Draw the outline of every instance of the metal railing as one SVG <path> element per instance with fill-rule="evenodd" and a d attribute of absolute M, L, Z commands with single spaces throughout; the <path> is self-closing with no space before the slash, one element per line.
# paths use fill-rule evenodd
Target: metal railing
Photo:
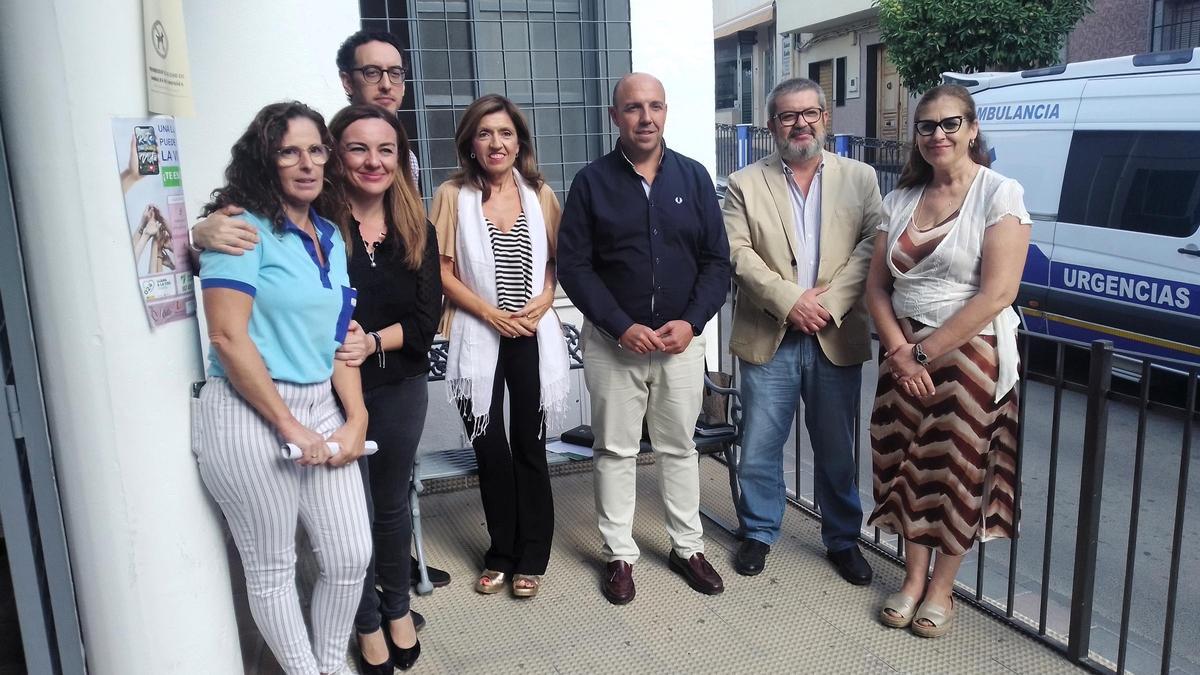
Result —
<path fill-rule="evenodd" d="M 876 169 L 882 195 L 894 189 L 900 173 L 910 153 L 911 145 L 906 143 L 851 135 L 832 135 L 826 138 L 826 150 L 869 164 Z M 735 171 L 763 158 L 777 149 L 771 130 L 744 124 L 740 125 L 716 124 L 716 164 L 718 177 L 724 178 Z"/>
<path fill-rule="evenodd" d="M 724 178 L 733 172 L 765 157 L 776 150 L 773 136 L 769 129 L 754 126 L 747 124 L 730 125 L 726 124 L 716 124 L 716 160 L 718 177 Z"/>
<path fill-rule="evenodd" d="M 1096 673 L 1200 673 L 1200 630 L 1195 622 L 1177 622 L 1178 617 L 1200 609 L 1198 541 L 1184 541 L 1200 366 L 1162 358 L 1130 357 L 1141 365 L 1136 395 L 1113 390 L 1113 345 L 1106 340 L 1085 344 L 1022 331 L 1019 423 L 1014 504 L 1015 537 L 1007 542 L 980 542 L 964 562 L 955 595 L 1062 652 L 1069 660 Z M 816 505 L 803 484 L 813 473 L 806 472 L 802 416 L 796 415 L 796 491 L 790 494 L 791 502 L 819 519 Z M 898 562 L 904 562 L 903 540 L 875 529 L 863 533 L 862 542 Z M 864 443 L 861 414 L 856 421 L 856 465 L 860 482 L 870 485 L 872 460 L 869 435 Z M 1186 392 L 1182 407 L 1152 399 L 1152 391 Z M 1073 382 L 1066 374 L 1086 360 L 1087 383 Z M 1031 351 L 1043 362 L 1052 361 L 1046 372 L 1030 371 Z M 1078 499 L 1076 513 L 1055 510 Z M 1022 488 L 1025 482 L 1034 488 L 1032 496 Z M 997 592 L 985 591 L 985 585 L 1000 586 Z"/>
<path fill-rule="evenodd" d="M 895 188 L 902 169 L 909 157 L 911 144 L 875 138 L 845 135 L 833 136 L 833 146 L 832 151 L 842 156 L 861 161 L 873 167 L 876 171 L 882 195 L 886 195 Z"/>

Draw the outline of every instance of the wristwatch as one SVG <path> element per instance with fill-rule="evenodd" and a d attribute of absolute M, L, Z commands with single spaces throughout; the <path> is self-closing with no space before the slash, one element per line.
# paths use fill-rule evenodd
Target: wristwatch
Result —
<path fill-rule="evenodd" d="M 914 344 L 912 350 L 914 358 L 918 364 L 924 367 L 928 366 L 929 358 L 923 350 L 920 344 Z"/>

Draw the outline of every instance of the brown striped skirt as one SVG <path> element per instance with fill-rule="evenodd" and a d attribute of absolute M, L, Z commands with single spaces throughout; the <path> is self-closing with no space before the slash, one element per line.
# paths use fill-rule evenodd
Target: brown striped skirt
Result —
<path fill-rule="evenodd" d="M 946 555 L 964 555 L 976 539 L 1012 538 L 1018 404 L 1016 387 L 997 403 L 993 402 L 998 369 L 994 335 L 977 335 L 961 347 L 930 362 L 929 369 L 935 388 L 935 396 L 923 401 L 907 395 L 894 382 L 890 369 L 882 359 L 870 427 L 873 461 L 873 489 L 876 506 L 868 523 L 914 543 L 929 546 Z M 900 320 L 911 342 L 918 342 L 935 329 L 910 320 Z"/>

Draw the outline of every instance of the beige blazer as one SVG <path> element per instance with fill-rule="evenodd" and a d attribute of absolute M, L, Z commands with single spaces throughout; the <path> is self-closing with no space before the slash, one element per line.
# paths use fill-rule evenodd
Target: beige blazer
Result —
<path fill-rule="evenodd" d="M 761 365 L 772 358 L 790 326 L 785 319 L 805 289 L 796 283 L 796 231 L 789 189 L 779 154 L 775 153 L 730 175 L 723 207 L 725 224 L 730 244 L 734 280 L 737 288 L 730 346 L 734 354 L 746 361 Z M 883 221 L 882 203 L 875 170 L 864 163 L 823 152 L 824 164 L 821 182 L 821 211 L 817 284 L 831 286 L 819 299 L 833 318 L 817 335 L 823 353 L 835 364 L 844 366 L 862 363 L 871 357 L 867 314 L 861 299 L 878 224 Z"/>

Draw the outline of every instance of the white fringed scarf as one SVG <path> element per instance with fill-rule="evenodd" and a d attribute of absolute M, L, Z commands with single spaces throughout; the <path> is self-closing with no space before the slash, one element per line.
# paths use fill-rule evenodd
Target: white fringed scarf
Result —
<path fill-rule="evenodd" d="M 469 436 L 470 441 L 485 433 L 488 423 L 501 337 L 488 323 L 461 309 L 454 314 L 451 326 L 446 375 L 448 400 L 454 404 L 469 399 L 474 420 Z M 471 290 L 491 305 L 498 306 L 494 253 L 489 240 L 482 207 L 482 192 L 473 186 L 464 184 L 457 197 L 456 267 L 460 280 Z M 539 320 L 536 333 L 539 353 L 540 406 L 546 426 L 556 427 L 565 420 L 567 399 L 570 393 L 568 357 L 560 323 L 554 309 L 550 308 Z M 547 231 L 537 194 L 514 169 L 514 175 L 532 244 L 532 298 L 544 291 L 548 251 Z"/>

